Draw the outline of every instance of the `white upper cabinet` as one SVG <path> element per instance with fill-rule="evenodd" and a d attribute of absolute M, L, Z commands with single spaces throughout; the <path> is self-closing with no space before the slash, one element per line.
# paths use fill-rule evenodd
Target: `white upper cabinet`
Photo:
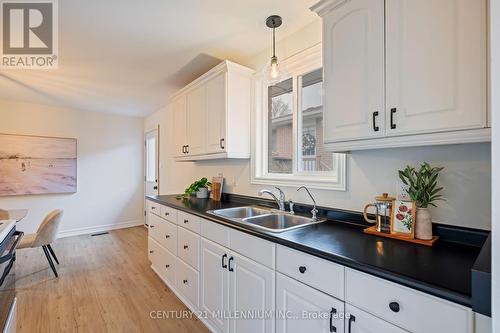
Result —
<path fill-rule="evenodd" d="M 174 100 L 171 105 L 173 114 L 173 130 L 174 140 L 173 138 L 174 145 L 173 149 L 174 153 L 174 156 L 182 156 L 186 153 L 187 141 L 187 118 L 186 101 L 186 97 L 187 96 L 183 95 Z"/>
<path fill-rule="evenodd" d="M 187 135 L 188 141 L 187 150 L 187 154 L 192 155 L 203 154 L 205 151 L 205 132 L 206 128 L 205 124 L 206 108 L 206 86 L 202 85 L 187 93 Z"/>
<path fill-rule="evenodd" d="M 324 99 L 326 130 L 324 136 L 325 142 L 335 142 L 363 138 L 383 136 L 385 131 L 384 122 L 384 0 L 352 0 L 324 17 L 323 27 L 324 41 L 324 59 L 328 59 L 324 64 L 324 75 L 326 79 L 323 87 L 327 93 Z"/>
<path fill-rule="evenodd" d="M 488 127 L 487 94 L 486 0 L 324 0 L 311 8 L 323 18 L 324 85 L 325 145 L 328 149 L 339 152 L 351 150 L 489 141 L 492 133 Z"/>
<path fill-rule="evenodd" d="M 176 137 L 176 148 L 175 155 L 177 161 L 189 161 L 222 158 L 250 158 L 250 122 L 252 70 L 226 60 L 220 64 L 191 83 L 175 95 L 174 101 L 185 99 L 186 136 L 184 140 Z M 178 126 L 177 118 L 182 118 L 181 104 L 174 102 L 174 108 L 173 112 L 179 112 L 179 116 L 174 114 L 174 127 Z M 181 130 L 176 128 L 175 133 Z"/>
<path fill-rule="evenodd" d="M 484 0 L 386 0 L 386 37 L 387 109 L 392 115 L 393 120 L 391 124 L 389 115 L 386 127 L 388 135 L 414 134 L 485 127 L 487 114 L 486 101 L 486 77 L 485 73 L 486 57 Z"/>
<path fill-rule="evenodd" d="M 207 124 L 206 135 L 207 153 L 214 153 L 223 152 L 225 148 L 226 122 L 226 110 L 227 106 L 226 91 L 226 73 L 221 73 L 206 83 L 206 100 Z"/>

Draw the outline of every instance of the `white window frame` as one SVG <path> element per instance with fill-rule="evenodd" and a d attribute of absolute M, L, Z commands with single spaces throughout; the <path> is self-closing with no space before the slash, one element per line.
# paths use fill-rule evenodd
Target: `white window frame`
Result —
<path fill-rule="evenodd" d="M 285 80 L 293 76 L 293 137 L 294 147 L 293 174 L 268 173 L 268 86 L 265 82 L 266 73 L 262 71 L 254 76 L 254 117 L 252 117 L 252 142 L 251 183 L 264 185 L 287 186 L 295 187 L 305 185 L 311 188 L 346 191 L 346 154 L 333 154 L 333 172 L 301 172 L 299 166 L 301 159 L 302 151 L 298 136 L 299 114 L 299 108 L 300 102 L 296 96 L 298 80 L 303 75 L 323 67 L 321 44 L 318 44 L 281 61 L 280 65 L 285 68 L 288 76 L 281 79 Z"/>

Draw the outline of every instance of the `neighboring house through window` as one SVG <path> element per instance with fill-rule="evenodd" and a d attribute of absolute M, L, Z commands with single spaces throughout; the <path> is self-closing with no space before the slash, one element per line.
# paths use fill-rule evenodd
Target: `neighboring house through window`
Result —
<path fill-rule="evenodd" d="M 253 166 L 252 179 L 253 183 L 284 185 L 308 185 L 312 187 L 345 190 L 345 155 L 325 151 L 323 143 L 323 82 L 320 46 L 316 46 L 281 62 L 288 71 L 288 75 L 278 82 L 266 83 L 258 78 L 256 100 L 257 111 L 255 145 L 253 157 Z"/>

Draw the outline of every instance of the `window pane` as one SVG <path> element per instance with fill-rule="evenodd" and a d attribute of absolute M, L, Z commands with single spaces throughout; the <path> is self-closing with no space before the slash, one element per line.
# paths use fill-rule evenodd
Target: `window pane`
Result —
<path fill-rule="evenodd" d="M 155 136 L 151 136 L 146 139 L 146 180 L 149 182 L 155 182 L 156 180 L 156 138 Z"/>
<path fill-rule="evenodd" d="M 322 68 L 301 76 L 301 94 L 300 119 L 301 129 L 299 129 L 301 139 L 301 150 L 302 154 L 299 165 L 301 171 L 333 171 L 333 154 L 324 150 L 323 141 L 323 126 L 322 77 Z"/>
<path fill-rule="evenodd" d="M 293 144 L 293 82 L 291 78 L 289 79 L 268 87 L 268 117 L 269 131 L 268 136 L 269 140 L 268 145 L 268 173 L 292 173 L 293 161 L 293 153 L 294 149 Z"/>

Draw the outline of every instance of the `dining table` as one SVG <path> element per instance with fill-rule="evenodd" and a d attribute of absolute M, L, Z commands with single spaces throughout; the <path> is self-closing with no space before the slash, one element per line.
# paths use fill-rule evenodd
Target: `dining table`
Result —
<path fill-rule="evenodd" d="M 8 215 L 8 219 L 11 219 L 17 221 L 15 222 L 19 222 L 22 220 L 26 217 L 28 213 L 28 209 L 11 209 L 9 210 L 4 210 L 6 211 Z"/>

